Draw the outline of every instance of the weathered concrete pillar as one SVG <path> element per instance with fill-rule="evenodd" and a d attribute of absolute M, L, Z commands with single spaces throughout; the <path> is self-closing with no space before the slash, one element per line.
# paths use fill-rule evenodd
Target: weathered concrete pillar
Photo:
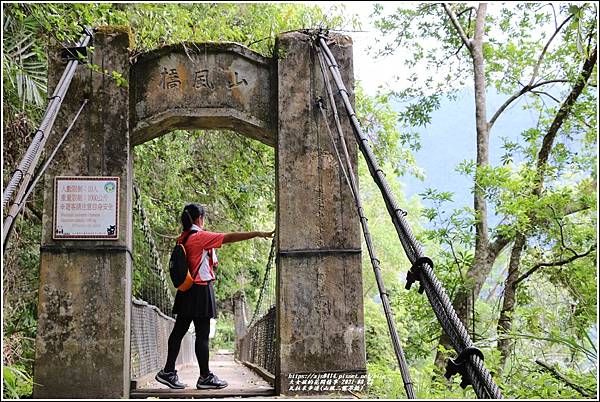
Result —
<path fill-rule="evenodd" d="M 278 135 L 276 151 L 277 174 L 278 270 L 277 318 L 278 342 L 277 391 L 286 394 L 303 393 L 290 387 L 289 374 L 334 372 L 365 373 L 365 357 L 359 221 L 351 194 L 340 170 L 327 129 L 316 103 L 318 97 L 327 98 L 317 56 L 311 45 L 309 36 L 299 32 L 293 32 L 280 35 L 276 47 L 278 58 Z M 334 36 L 331 49 L 339 64 L 347 87 L 353 93 L 352 41 L 347 36 Z M 356 171 L 356 144 L 340 98 L 336 95 L 337 103 L 353 163 Z M 329 126 L 335 128 L 333 118 L 329 116 Z"/>
<path fill-rule="evenodd" d="M 241 340 L 246 334 L 246 324 L 247 326 L 246 309 L 245 294 L 241 291 L 237 291 L 233 296 L 233 303 L 234 323 L 236 348 L 235 350 L 236 358 L 240 359 L 240 346 Z"/>
<path fill-rule="evenodd" d="M 126 398 L 129 394 L 130 358 L 131 262 L 132 231 L 131 192 L 132 168 L 130 164 L 129 119 L 129 91 L 127 87 L 119 87 L 111 75 L 115 70 L 128 80 L 129 74 L 128 48 L 130 44 L 129 29 L 112 28 L 98 29 L 93 40 L 94 51 L 90 61 L 101 70 L 96 73 L 87 66 L 79 65 L 48 143 L 49 149 L 53 148 L 80 106 L 83 99 L 88 98 L 89 102 L 57 155 L 54 163 L 45 175 L 43 226 L 41 254 L 38 320 L 34 374 L 34 398 Z M 114 240 L 53 240 L 54 182 L 55 176 L 115 176 L 120 177 L 118 207 L 118 238 Z M 49 65 L 49 87 L 55 87 L 66 64 L 54 56 Z"/>

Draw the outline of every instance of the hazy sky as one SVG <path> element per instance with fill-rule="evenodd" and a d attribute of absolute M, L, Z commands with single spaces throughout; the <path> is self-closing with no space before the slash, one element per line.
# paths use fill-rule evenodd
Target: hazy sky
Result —
<path fill-rule="evenodd" d="M 457 173 L 454 169 L 461 161 L 475 158 L 475 117 L 472 85 L 467 82 L 467 87 L 458 93 L 456 101 L 443 100 L 440 109 L 431 114 L 431 123 L 427 127 L 418 129 L 421 137 L 421 150 L 414 153 L 417 165 L 423 169 L 426 177 L 423 182 L 411 176 L 399 177 L 407 196 L 414 196 L 430 187 L 443 191 L 451 191 L 455 193 L 455 206 L 463 206 L 472 204 L 471 180 Z M 369 16 L 373 10 L 374 2 L 342 2 L 345 6 L 348 14 L 358 14 L 362 25 L 361 32 L 347 32 L 353 39 L 354 45 L 353 54 L 354 58 L 355 78 L 361 81 L 364 89 L 369 94 L 375 94 L 379 86 L 399 88 L 402 83 L 394 77 L 406 77 L 412 72 L 405 68 L 401 49 L 384 58 L 374 58 L 368 51 L 368 46 L 375 43 L 375 38 L 380 35 L 372 25 Z M 514 103 L 498 121 L 494 129 L 494 135 L 491 139 L 491 163 L 498 164 L 501 153 L 501 137 L 505 136 L 518 141 L 519 133 L 536 123 L 531 111 L 524 111 L 521 107 L 523 100 Z M 493 89 L 489 89 L 487 102 L 490 110 L 494 110 L 505 100 L 506 96 L 497 94 Z M 417 3 L 381 2 L 384 14 L 391 14 L 399 7 L 411 7 Z M 319 5 L 325 10 L 341 2 L 324 2 Z"/>
<path fill-rule="evenodd" d="M 357 14 L 362 25 L 360 30 L 365 32 L 348 32 L 348 35 L 352 37 L 354 45 L 353 52 L 354 60 L 355 78 L 361 81 L 364 89 L 370 94 L 374 94 L 379 86 L 387 84 L 393 81 L 393 76 L 401 73 L 403 64 L 401 55 L 397 54 L 383 58 L 376 59 L 368 54 L 368 46 L 374 44 L 377 31 L 372 25 L 369 16 L 373 11 L 375 2 L 355 1 L 350 2 L 317 2 L 326 12 L 332 5 L 341 4 L 345 6 L 348 15 Z M 391 13 L 401 5 L 406 6 L 406 3 L 385 1 L 380 3 L 383 6 L 385 14 Z"/>

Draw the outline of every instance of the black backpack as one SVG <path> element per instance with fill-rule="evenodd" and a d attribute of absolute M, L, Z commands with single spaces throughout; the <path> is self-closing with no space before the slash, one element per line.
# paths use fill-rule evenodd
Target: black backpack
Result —
<path fill-rule="evenodd" d="M 179 291 L 187 291 L 192 286 L 194 273 L 190 274 L 188 262 L 184 244 L 192 234 L 198 232 L 194 230 L 187 234 L 181 243 L 175 245 L 171 254 L 169 265 L 170 276 L 173 284 Z"/>

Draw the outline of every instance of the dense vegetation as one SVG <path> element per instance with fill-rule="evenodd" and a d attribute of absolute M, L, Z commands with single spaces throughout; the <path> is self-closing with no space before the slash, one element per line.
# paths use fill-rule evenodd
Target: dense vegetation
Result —
<path fill-rule="evenodd" d="M 596 268 L 597 126 L 596 8 L 592 5 L 527 4 L 510 7 L 497 4 L 478 6 L 425 4 L 384 15 L 381 7 L 375 5 L 372 19 L 380 30 L 378 52 L 384 54 L 403 49 L 414 74 L 402 89 L 384 90 L 373 98 L 357 87 L 357 108 L 364 130 L 376 141 L 376 153 L 414 230 L 436 263 L 435 270 L 471 331 L 505 396 L 513 398 L 582 398 L 597 393 L 597 272 Z M 135 35 L 135 53 L 182 41 L 236 41 L 271 56 L 276 33 L 305 27 L 353 28 L 359 26 L 339 8 L 326 15 L 320 8 L 298 4 L 9 4 L 3 5 L 3 186 L 26 149 L 46 104 L 47 48 L 78 37 L 81 25 L 129 24 Z M 179 228 L 178 215 L 184 202 L 193 201 L 207 205 L 209 227 L 215 231 L 266 230 L 274 226 L 274 154 L 272 148 L 230 131 L 176 131 L 134 148 L 135 178 L 163 265 Z M 362 162 L 359 167 L 361 194 L 418 396 L 422 398 L 474 398 L 473 389 L 461 390 L 457 377 L 450 388 L 437 367 L 448 345 L 424 295 L 404 290 L 404 274 L 409 267 L 378 192 Z M 40 228 L 42 198 L 39 191 L 33 193 L 6 247 L 3 262 L 3 366 L 4 398 L 30 395 L 36 326 Z M 430 188 L 418 199 L 405 200 L 401 186 L 403 175 L 420 173 L 411 153 L 419 148 L 419 139 L 443 97 L 451 98 L 467 84 L 484 90 L 476 93 L 478 156 L 453 167 L 473 179 L 475 205 L 451 211 L 446 205 L 453 195 Z M 369 397 L 404 398 L 404 393 L 367 255 L 363 261 L 367 358 L 371 383 Z M 250 304 L 255 302 L 267 259 L 269 243 L 259 240 L 234 244 L 219 256 L 223 268 L 216 292 L 224 312 L 234 292 L 244 291 Z M 485 89 L 528 100 L 526 104 L 538 117 L 535 127 L 524 127 L 520 139 L 504 141 L 502 164 L 494 167 L 486 158 L 485 140 L 493 133 L 494 111 L 485 116 Z M 134 239 L 135 268 L 134 293 L 143 295 L 151 260 L 137 214 Z M 223 314 L 213 347 L 231 347 L 233 334 L 230 315 Z M 488 221 L 493 214 L 503 217 L 497 226 L 489 227 Z"/>

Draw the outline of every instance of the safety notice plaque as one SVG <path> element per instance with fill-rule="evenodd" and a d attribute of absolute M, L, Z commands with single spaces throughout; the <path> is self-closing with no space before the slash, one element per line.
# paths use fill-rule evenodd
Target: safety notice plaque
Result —
<path fill-rule="evenodd" d="M 53 233 L 53 239 L 118 239 L 119 231 L 118 223 L 119 207 L 119 177 L 70 177 L 60 176 L 55 178 Z"/>

